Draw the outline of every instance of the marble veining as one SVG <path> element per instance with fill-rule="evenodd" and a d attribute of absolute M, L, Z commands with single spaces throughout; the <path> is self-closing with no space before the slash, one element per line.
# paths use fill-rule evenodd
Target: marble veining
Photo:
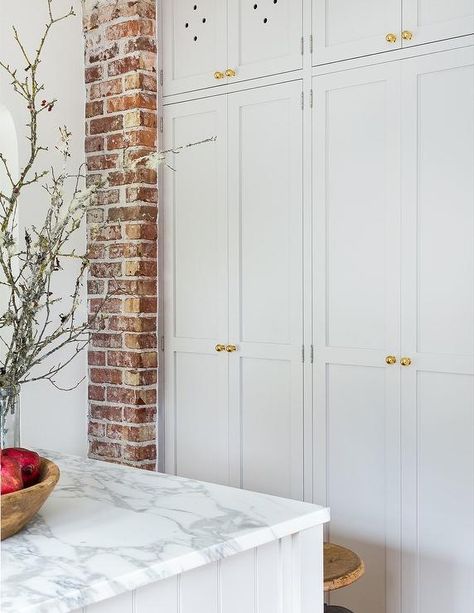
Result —
<path fill-rule="evenodd" d="M 21 533 L 3 542 L 1 550 L 1 613 L 65 613 L 156 581 L 286 536 L 328 521 L 328 509 L 314 505 L 158 473 L 154 473 L 51 452 L 40 452 L 60 465 L 61 477 L 57 487 L 33 522 Z"/>

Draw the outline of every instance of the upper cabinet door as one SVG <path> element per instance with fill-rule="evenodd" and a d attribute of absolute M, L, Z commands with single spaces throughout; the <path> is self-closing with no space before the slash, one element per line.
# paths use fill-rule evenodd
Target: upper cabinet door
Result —
<path fill-rule="evenodd" d="M 403 0 L 403 46 L 410 46 L 474 33 L 474 0 Z"/>
<path fill-rule="evenodd" d="M 229 76 L 229 82 L 254 78 L 298 69 L 302 69 L 302 0 L 228 0 L 228 44 L 229 70 L 235 72 L 235 76 Z"/>
<path fill-rule="evenodd" d="M 167 95 L 225 84 L 226 80 L 225 73 L 227 66 L 227 3 L 222 0 L 164 0 L 162 5 L 163 17 L 163 94 Z"/>
<path fill-rule="evenodd" d="M 317 65 L 401 48 L 400 28 L 401 24 L 401 0 L 360 0 L 356 2 L 352 0 L 313 0 L 313 19 L 314 57 L 313 62 Z M 471 2 L 471 0 L 455 0 L 459 2 Z"/>

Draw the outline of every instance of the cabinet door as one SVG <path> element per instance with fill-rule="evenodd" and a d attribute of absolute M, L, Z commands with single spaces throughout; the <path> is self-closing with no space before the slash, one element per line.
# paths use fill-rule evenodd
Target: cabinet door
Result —
<path fill-rule="evenodd" d="M 228 19 L 229 68 L 236 70 L 236 76 L 228 81 L 242 80 L 294 70 L 302 68 L 302 0 L 228 0 L 229 20 Z"/>
<path fill-rule="evenodd" d="M 313 0 L 313 15 L 314 61 L 317 65 L 391 50 L 400 48 L 401 0 L 360 0 L 356 2 L 352 0 Z M 396 36 L 395 42 L 388 42 L 386 38 L 387 34 L 392 34 Z"/>
<path fill-rule="evenodd" d="M 229 341 L 237 346 L 237 352 L 229 354 L 229 388 L 232 485 L 298 499 L 303 497 L 302 273 L 302 138 L 301 81 L 228 95 L 229 125 Z"/>
<path fill-rule="evenodd" d="M 404 61 L 402 71 L 403 104 L 402 109 L 403 160 L 402 291 L 402 354 L 412 359 L 412 364 L 402 369 L 403 477 L 404 591 L 404 610 L 413 613 L 436 613 L 474 611 L 474 258 L 474 54 L 472 47 Z"/>
<path fill-rule="evenodd" d="M 403 47 L 474 33 L 474 2 L 470 0 L 403 0 L 403 29 L 410 32 L 413 37 L 409 40 L 403 40 Z"/>
<path fill-rule="evenodd" d="M 222 0 L 162 0 L 163 24 L 162 30 L 163 38 L 163 94 L 166 95 L 226 84 L 226 78 L 216 79 L 214 74 L 220 71 L 223 75 L 227 66 L 227 15 L 226 2 Z"/>
<path fill-rule="evenodd" d="M 164 296 L 165 326 L 165 385 L 166 471 L 185 476 L 223 483 L 228 481 L 227 432 L 228 412 L 227 389 L 228 384 L 227 353 L 214 350 L 217 343 L 226 344 L 228 331 L 227 282 L 226 97 L 218 96 L 210 99 L 171 105 L 164 108 L 165 148 L 178 147 L 217 135 L 217 141 L 181 150 L 169 160 L 170 168 L 164 168 Z"/>
<path fill-rule="evenodd" d="M 359 552 L 366 565 L 366 576 L 350 587 L 330 595 L 331 603 L 366 613 L 398 613 L 400 529 L 400 448 L 399 365 L 386 363 L 386 356 L 398 356 L 399 340 L 400 140 L 399 132 L 400 112 L 399 65 L 394 63 L 337 73 L 314 79 L 314 229 L 313 233 L 314 273 L 314 500 L 332 508 L 328 538 Z"/>

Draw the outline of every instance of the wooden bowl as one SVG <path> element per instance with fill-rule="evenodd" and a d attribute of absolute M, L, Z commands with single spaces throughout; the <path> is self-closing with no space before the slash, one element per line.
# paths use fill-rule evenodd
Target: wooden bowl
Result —
<path fill-rule="evenodd" d="M 53 490 L 59 479 L 60 473 L 58 466 L 48 459 L 41 458 L 40 479 L 38 483 L 24 489 L 8 494 L 2 495 L 0 499 L 1 511 L 1 540 L 8 538 L 20 531 L 32 518 L 37 513 Z"/>

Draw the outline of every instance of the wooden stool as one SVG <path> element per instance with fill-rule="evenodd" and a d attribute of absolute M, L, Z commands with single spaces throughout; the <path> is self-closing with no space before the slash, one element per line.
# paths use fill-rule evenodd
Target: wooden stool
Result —
<path fill-rule="evenodd" d="M 352 551 L 341 546 L 330 543 L 324 543 L 324 591 L 327 592 L 339 589 L 347 586 L 355 582 L 364 574 L 365 570 L 364 564 L 360 557 Z M 348 609 L 338 606 L 325 605 L 325 613 L 352 613 Z"/>

